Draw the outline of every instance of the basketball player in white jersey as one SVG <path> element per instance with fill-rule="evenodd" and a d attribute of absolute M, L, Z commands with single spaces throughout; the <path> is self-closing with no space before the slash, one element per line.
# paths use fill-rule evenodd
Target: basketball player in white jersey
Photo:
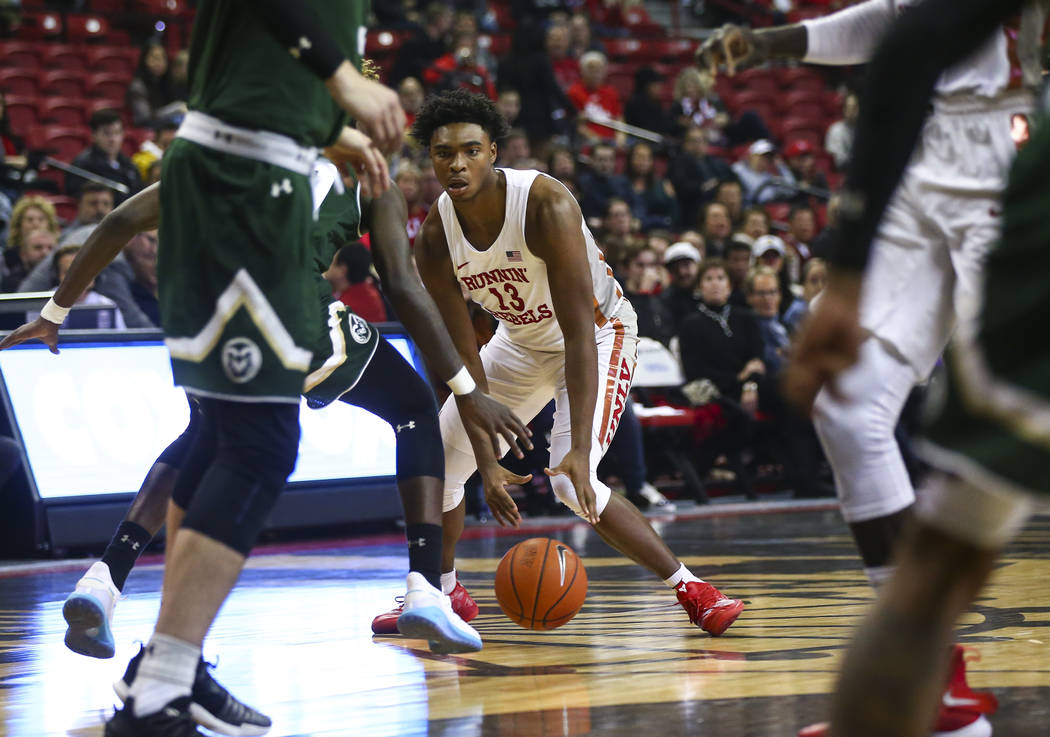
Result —
<path fill-rule="evenodd" d="M 476 383 L 527 423 L 553 398 L 556 406 L 548 472 L 554 493 L 616 549 L 667 582 L 694 624 L 713 635 L 723 634 L 745 606 L 694 576 L 673 554 L 635 507 L 599 481 L 595 470 L 615 432 L 631 385 L 638 341 L 635 315 L 583 222 L 578 203 L 559 182 L 538 172 L 495 168 L 498 141 L 509 127 L 489 99 L 460 90 L 429 98 L 415 118 L 414 137 L 426 145 L 444 191 L 428 215 L 415 242 L 416 264 L 471 375 L 463 380 Z M 455 577 L 454 550 L 464 524 L 464 483 L 477 468 L 481 472 L 488 504 L 500 524 L 516 526 L 521 517 L 503 485 L 527 480 L 504 471 L 497 462 L 508 447 L 495 448 L 486 438 L 467 435 L 454 403 L 446 402 L 440 414 L 445 460 L 443 591 L 467 596 Z M 500 322 L 494 337 L 479 353 L 461 287 Z M 389 632 L 390 615 L 379 615 L 372 627 L 378 633 Z"/>
<path fill-rule="evenodd" d="M 1000 196 L 1009 166 L 1027 130 L 1027 117 L 1034 107 L 1032 90 L 1040 80 L 1040 46 L 1047 14 L 1044 2 L 1032 3 L 965 60 L 947 69 L 936 83 L 933 106 L 908 167 L 879 223 L 863 285 L 858 322 L 866 335 L 856 364 L 838 376 L 833 390 L 821 388 L 813 405 L 814 423 L 833 469 L 843 513 L 857 542 L 869 580 L 877 587 L 892 574 L 891 553 L 902 524 L 909 517 L 916 497 L 893 433 L 903 405 L 915 383 L 926 379 L 945 346 L 958 318 L 966 318 L 966 305 L 974 303 L 985 256 L 999 234 Z M 754 31 L 730 25 L 721 29 L 699 49 L 698 61 L 714 71 L 723 64 L 728 73 L 776 57 L 799 59 L 808 63 L 842 65 L 867 62 L 896 18 L 917 0 L 869 0 L 830 15 L 799 24 Z M 956 735 L 974 727 L 969 723 L 960 726 L 949 708 L 942 709 L 937 735 Z M 847 219 L 877 193 L 866 191 L 842 200 Z M 949 694 L 965 686 L 964 660 L 956 651 Z M 890 127 L 896 111 L 890 105 L 878 112 Z M 974 701 L 971 693 L 954 701 Z M 995 701 L 982 699 L 991 711 Z"/>

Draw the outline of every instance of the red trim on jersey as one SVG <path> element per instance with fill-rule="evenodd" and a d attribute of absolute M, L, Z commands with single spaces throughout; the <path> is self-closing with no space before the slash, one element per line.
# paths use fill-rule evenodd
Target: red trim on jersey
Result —
<path fill-rule="evenodd" d="M 624 324 L 617 318 L 613 318 L 612 323 L 615 334 L 614 343 L 609 362 L 606 378 L 605 398 L 602 419 L 599 426 L 599 440 L 604 447 L 608 447 L 607 436 L 610 440 L 617 425 L 622 412 L 617 412 L 610 422 L 610 417 L 617 394 L 617 388 L 620 382 L 621 356 L 625 333 Z"/>

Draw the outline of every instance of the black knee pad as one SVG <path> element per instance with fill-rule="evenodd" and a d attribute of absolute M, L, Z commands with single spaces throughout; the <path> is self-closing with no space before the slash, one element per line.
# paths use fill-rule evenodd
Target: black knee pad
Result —
<path fill-rule="evenodd" d="M 201 533 L 247 556 L 268 519 L 269 515 L 295 464 L 299 439 L 298 405 L 241 403 L 209 399 L 201 402 L 207 424 L 214 428 L 215 438 L 213 455 L 189 504 L 183 526 Z"/>
<path fill-rule="evenodd" d="M 396 432 L 396 475 L 400 479 L 422 476 L 444 478 L 444 458 L 436 401 L 428 384 L 394 348 L 381 338 L 373 358 L 353 390 L 344 394 L 341 400 L 369 411 L 387 421 Z"/>

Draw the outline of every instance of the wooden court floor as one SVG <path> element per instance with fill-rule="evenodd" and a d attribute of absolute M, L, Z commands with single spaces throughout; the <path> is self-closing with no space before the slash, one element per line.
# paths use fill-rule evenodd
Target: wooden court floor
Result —
<path fill-rule="evenodd" d="M 791 737 L 799 727 L 823 717 L 843 646 L 872 597 L 839 514 L 828 510 L 774 508 L 759 514 L 720 513 L 655 519 L 658 529 L 694 571 L 750 605 L 728 634 L 714 640 L 691 626 L 665 586 L 608 549 L 588 527 L 560 519 L 548 528 L 505 537 L 478 530 L 460 546 L 460 577 L 482 607 L 475 624 L 485 640 L 484 650 L 469 656 L 434 656 L 418 641 L 372 636 L 368 624 L 403 589 L 404 548 L 391 537 L 264 550 L 253 558 L 205 644 L 205 655 L 220 658 L 215 675 L 237 695 L 273 717 L 275 737 L 310 736 L 573 737 L 589 735 L 624 737 L 703 735 L 714 737 Z M 0 569 L 0 734 L 16 737 L 98 737 L 115 701 L 111 686 L 151 629 L 159 603 L 160 567 L 154 560 L 133 572 L 116 614 L 117 657 L 107 662 L 80 657 L 64 649 L 61 604 L 84 568 L 78 563 L 38 570 Z M 970 665 L 971 684 L 995 691 L 1003 707 L 992 719 L 997 737 L 1026 737 L 1050 734 L 1050 518 L 1035 519 L 1011 548 L 979 604 L 960 622 L 959 637 L 981 657 Z M 586 605 L 576 619 L 555 632 L 539 633 L 517 628 L 498 611 L 490 583 L 498 560 L 511 543 L 539 534 L 560 539 L 582 554 L 591 583 Z"/>

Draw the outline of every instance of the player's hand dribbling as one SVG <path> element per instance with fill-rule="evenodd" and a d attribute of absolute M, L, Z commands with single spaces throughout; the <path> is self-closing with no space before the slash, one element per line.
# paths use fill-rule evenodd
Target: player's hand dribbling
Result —
<path fill-rule="evenodd" d="M 709 71 L 713 75 L 717 75 L 722 66 L 728 76 L 733 76 L 735 72 L 761 63 L 768 58 L 768 49 L 762 38 L 750 29 L 732 24 L 726 24 L 714 32 L 697 50 L 695 60 L 697 65 Z"/>
<path fill-rule="evenodd" d="M 500 525 L 506 527 L 519 527 L 521 520 L 520 513 L 513 499 L 505 488 L 507 484 L 523 485 L 531 481 L 532 475 L 520 476 L 504 468 L 496 462 L 481 465 L 479 471 L 483 485 L 486 502 L 493 516 Z"/>
<path fill-rule="evenodd" d="M 525 457 L 521 447 L 532 451 L 531 432 L 510 409 L 477 388 L 468 394 L 455 395 L 458 410 L 469 435 L 472 427 L 475 431 L 485 435 L 491 444 L 496 460 L 503 455 L 498 444 L 501 436 L 509 445 L 515 456 L 520 459 Z"/>
<path fill-rule="evenodd" d="M 831 278 L 825 291 L 819 298 L 815 307 L 804 323 L 786 370 L 783 383 L 785 397 L 798 408 L 808 414 L 821 387 L 827 384 L 829 392 L 836 393 L 835 378 L 856 362 L 865 334 L 859 323 L 860 278 L 855 276 L 838 275 Z"/>
<path fill-rule="evenodd" d="M 406 122 L 406 117 L 396 92 L 377 81 L 367 79 L 355 70 L 349 62 L 344 62 L 326 82 L 329 91 L 335 101 L 356 119 L 358 124 L 383 152 L 392 153 L 400 147 Z"/>
<path fill-rule="evenodd" d="M 34 320 L 17 328 L 0 341 L 0 351 L 33 339 L 38 339 L 47 345 L 52 353 L 58 354 L 57 342 L 58 338 L 59 325 L 41 317 Z"/>
<path fill-rule="evenodd" d="M 576 449 L 570 449 L 559 465 L 554 468 L 546 468 L 545 472 L 548 476 L 567 475 L 572 483 L 579 503 L 585 519 L 593 525 L 599 523 L 599 518 L 595 494 L 590 482 L 590 465 L 589 454 Z"/>

